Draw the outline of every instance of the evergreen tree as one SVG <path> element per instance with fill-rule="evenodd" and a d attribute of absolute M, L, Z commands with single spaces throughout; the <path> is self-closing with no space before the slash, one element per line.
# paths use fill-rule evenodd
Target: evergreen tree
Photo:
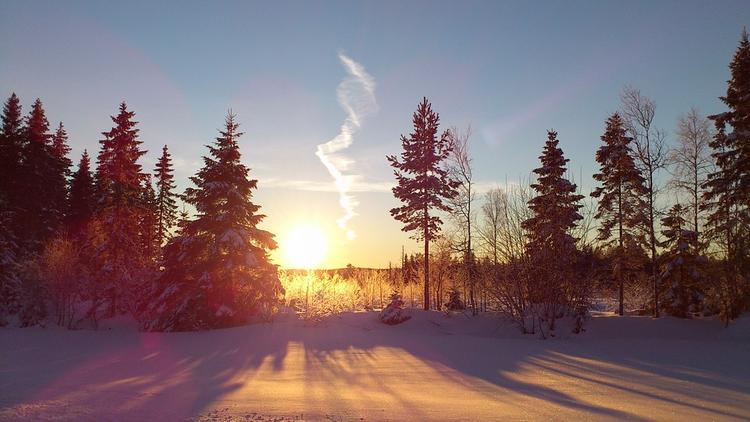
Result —
<path fill-rule="evenodd" d="M 283 293 L 276 266 L 269 261 L 269 251 L 277 246 L 273 234 L 258 227 L 265 216 L 259 213 L 260 207 L 252 202 L 252 193 L 257 187 L 257 180 L 248 177 L 249 169 L 241 163 L 238 139 L 242 134 L 238 129 L 234 114 L 230 112 L 226 119 L 226 125 L 214 145 L 209 146 L 210 156 L 204 158 L 204 167 L 191 179 L 195 186 L 185 190 L 185 201 L 195 207 L 197 214 L 194 219 L 184 222 L 179 233 L 168 242 L 165 252 L 164 272 L 158 283 L 156 296 L 158 300 L 152 305 L 153 319 L 144 324 L 144 328 L 156 330 L 192 330 L 230 326 L 244 323 L 250 316 L 274 308 Z"/>
<path fill-rule="evenodd" d="M 548 250 L 567 255 L 575 254 L 576 240 L 570 233 L 582 216 L 577 211 L 582 207 L 579 203 L 584 197 L 576 193 L 576 185 L 565 178 L 566 164 L 569 160 L 564 158 L 563 151 L 558 147 L 559 143 L 556 132 L 550 131 L 540 159 L 543 166 L 534 170 L 538 181 L 530 186 L 538 193 L 534 198 L 529 201 L 529 206 L 533 212 L 534 216 L 523 222 L 522 226 L 529 232 L 529 241 L 526 249 L 532 254 L 542 250 Z"/>
<path fill-rule="evenodd" d="M 4 104 L 2 118 L 2 126 L 0 133 L 0 210 L 8 221 L 8 227 L 16 228 L 15 216 L 19 206 L 20 194 L 22 190 L 19 185 L 21 178 L 22 159 L 24 148 L 23 125 L 20 100 L 13 92 Z"/>
<path fill-rule="evenodd" d="M 538 194 L 528 202 L 534 216 L 522 222 L 522 227 L 529 233 L 529 239 L 526 248 L 532 263 L 532 272 L 537 273 L 533 279 L 537 289 L 532 289 L 531 295 L 537 298 L 533 303 L 544 303 L 565 304 L 566 294 L 565 283 L 569 283 L 573 270 L 574 258 L 576 254 L 576 239 L 571 235 L 571 231 L 582 218 L 578 211 L 583 206 L 579 204 L 583 196 L 576 193 L 576 185 L 565 178 L 566 164 L 569 160 L 564 157 L 563 152 L 558 145 L 557 132 L 548 131 L 548 138 L 540 158 L 542 166 L 534 170 L 538 180 L 531 186 Z"/>
<path fill-rule="evenodd" d="M 710 173 L 703 187 L 705 188 L 703 209 L 708 213 L 705 234 L 718 242 L 724 257 L 724 267 L 721 288 L 722 303 L 728 304 L 722 312 L 726 322 L 738 316 L 741 310 L 741 294 L 750 292 L 750 286 L 746 275 L 750 269 L 750 54 L 750 46 L 747 31 L 743 30 L 739 46 L 729 66 L 731 77 L 728 83 L 726 95 L 719 98 L 728 106 L 729 111 L 708 117 L 715 122 L 716 132 L 710 144 L 716 164 L 716 172 Z"/>
<path fill-rule="evenodd" d="M 19 185 L 24 147 L 22 115 L 20 101 L 16 94 L 12 93 L 5 103 L 1 117 L 2 125 L 0 129 L 0 327 L 6 324 L 5 316 L 17 313 L 20 309 L 21 281 L 19 275 L 19 246 L 17 241 L 20 194 L 21 190 Z"/>
<path fill-rule="evenodd" d="M 157 189 L 156 204 L 156 241 L 158 245 L 163 245 L 169 236 L 169 230 L 173 227 L 177 220 L 177 210 L 175 188 L 172 163 L 167 144 L 163 148 L 163 153 L 156 166 L 155 170 Z"/>
<path fill-rule="evenodd" d="M 662 245 L 668 250 L 661 256 L 662 265 L 661 278 L 666 291 L 662 303 L 663 308 L 671 315 L 686 318 L 690 311 L 697 311 L 702 299 L 702 295 L 700 283 L 699 262 L 700 258 L 695 248 L 697 233 L 693 230 L 686 229 L 687 223 L 683 216 L 685 209 L 679 204 L 675 204 L 661 221 L 663 227 L 662 234 L 666 237 Z"/>
<path fill-rule="evenodd" d="M 458 193 L 459 182 L 452 179 L 444 165 L 452 150 L 452 146 L 445 134 L 438 139 L 437 134 L 439 122 L 439 115 L 432 111 L 430 102 L 424 97 L 413 116 L 414 131 L 408 137 L 401 135 L 402 150 L 400 160 L 394 155 L 386 157 L 393 168 L 398 184 L 392 189 L 394 196 L 404 204 L 400 207 L 391 209 L 390 213 L 397 220 L 403 223 L 402 231 L 413 232 L 412 239 L 424 240 L 424 310 L 430 310 L 429 264 L 429 243 L 438 237 L 442 221 L 439 216 L 429 213 L 434 210 L 451 211 L 446 201 L 455 197 Z"/>
<path fill-rule="evenodd" d="M 715 150 L 712 155 L 716 162 L 717 168 L 715 172 L 708 175 L 708 179 L 704 185 L 706 189 L 704 196 L 706 202 L 704 207 L 709 213 L 706 224 L 708 235 L 716 239 L 720 239 L 726 255 L 730 261 L 739 262 L 748 251 L 742 247 L 743 235 L 746 235 L 747 227 L 750 222 L 750 45 L 747 32 L 743 30 L 740 44 L 730 65 L 731 78 L 728 82 L 727 94 L 719 98 L 729 107 L 729 111 L 708 117 L 714 121 L 717 131 L 709 145 Z"/>
<path fill-rule="evenodd" d="M 68 210 L 68 199 L 69 189 L 68 180 L 71 174 L 70 170 L 72 163 L 68 155 L 71 149 L 68 145 L 68 136 L 65 130 L 62 122 L 60 122 L 56 131 L 52 136 L 51 140 L 50 151 L 54 159 L 55 166 L 50 173 L 50 186 L 48 187 L 51 195 L 48 200 L 49 206 L 57 212 L 57 217 L 61 223 L 64 219 Z"/>
<path fill-rule="evenodd" d="M 20 309 L 21 301 L 21 280 L 19 276 L 18 246 L 11 230 L 11 213 L 8 211 L 1 211 L 9 209 L 4 199 L 0 197 L 0 328 L 6 324 L 5 316 L 17 313 Z"/>
<path fill-rule="evenodd" d="M 158 258 L 160 247 L 157 237 L 157 219 L 158 207 L 156 194 L 152 182 L 151 176 L 147 175 L 142 192 L 142 200 L 144 211 L 141 218 L 141 233 L 143 253 L 148 262 L 155 263 Z"/>
<path fill-rule="evenodd" d="M 632 138 L 627 136 L 622 120 L 617 112 L 607 119 L 605 134 L 601 138 L 603 144 L 596 153 L 596 160 L 600 165 L 600 172 L 594 175 L 594 179 L 602 184 L 593 191 L 591 195 L 599 200 L 595 218 L 600 220 L 598 239 L 609 244 L 616 242 L 616 262 L 613 269 L 615 278 L 619 285 L 619 314 L 624 315 L 624 271 L 629 257 L 637 254 L 643 243 L 643 229 L 646 219 L 644 212 L 646 208 L 643 198 L 646 193 L 643 177 L 636 167 L 630 145 Z"/>
<path fill-rule="evenodd" d="M 96 203 L 94 186 L 94 182 L 90 168 L 90 157 L 85 149 L 79 162 L 77 171 L 73 174 L 70 185 L 70 190 L 68 210 L 67 215 L 68 227 L 73 235 L 77 234 L 90 220 L 94 213 Z"/>
<path fill-rule="evenodd" d="M 146 211 L 142 191 L 146 178 L 137 159 L 146 153 L 140 149 L 141 142 L 138 138 L 137 122 L 133 121 L 134 113 L 128 110 L 124 101 L 119 107 L 119 113 L 111 118 L 115 125 L 109 132 L 103 132 L 104 139 L 100 141 L 101 149 L 98 157 L 97 178 L 99 200 L 97 214 L 88 230 L 89 244 L 94 254 L 91 259 L 97 271 L 94 276 L 101 285 L 107 307 L 106 312 L 110 315 L 129 311 L 134 314 L 144 287 L 148 280 L 149 262 L 144 253 L 141 233 L 143 217 Z"/>
<path fill-rule="evenodd" d="M 141 192 L 146 176 L 137 160 L 147 152 L 140 149 L 142 142 L 138 138 L 139 129 L 134 126 L 138 123 L 132 120 L 135 115 L 133 111 L 128 111 L 126 103 L 122 102 L 119 107 L 119 115 L 111 117 L 115 125 L 109 132 L 103 132 L 104 139 L 100 141 L 101 149 L 98 157 L 97 176 L 97 182 L 100 186 L 99 198 L 100 206 L 105 207 L 141 207 Z"/>
<path fill-rule="evenodd" d="M 57 172 L 60 166 L 58 160 L 52 152 L 51 137 L 49 133 L 49 124 L 41 101 L 37 99 L 34 103 L 27 119 L 25 131 L 25 146 L 21 180 L 23 193 L 19 201 L 21 210 L 19 217 L 20 232 L 18 237 L 24 241 L 27 251 L 33 253 L 41 252 L 44 242 L 50 238 L 61 226 L 64 209 L 55 208 L 59 205 L 52 200 L 57 194 L 58 184 Z"/>

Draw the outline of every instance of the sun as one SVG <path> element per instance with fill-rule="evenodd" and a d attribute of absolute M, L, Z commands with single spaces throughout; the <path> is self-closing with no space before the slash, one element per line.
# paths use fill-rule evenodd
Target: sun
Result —
<path fill-rule="evenodd" d="M 280 245 L 285 267 L 289 268 L 306 269 L 317 268 L 325 258 L 328 250 L 328 243 L 326 237 L 320 228 L 308 224 L 297 226 L 290 230 L 283 239 Z"/>

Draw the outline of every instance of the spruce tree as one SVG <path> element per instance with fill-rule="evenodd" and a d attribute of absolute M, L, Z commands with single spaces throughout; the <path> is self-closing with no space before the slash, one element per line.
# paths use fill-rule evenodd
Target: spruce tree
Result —
<path fill-rule="evenodd" d="M 50 151 L 54 160 L 55 166 L 50 173 L 50 183 L 49 190 L 51 194 L 49 198 L 49 206 L 57 211 L 57 217 L 61 223 L 65 219 L 68 209 L 69 184 L 68 180 L 71 174 L 70 170 L 72 163 L 68 155 L 71 149 L 68 145 L 68 135 L 61 121 L 51 139 Z"/>
<path fill-rule="evenodd" d="M 662 233 L 666 240 L 661 244 L 666 250 L 660 258 L 661 264 L 661 273 L 660 277 L 665 289 L 662 306 L 668 314 L 684 318 L 689 316 L 689 311 L 697 311 L 701 301 L 702 291 L 700 284 L 700 258 L 695 247 L 697 234 L 694 230 L 687 229 L 687 223 L 683 215 L 686 210 L 679 204 L 675 204 L 661 221 L 663 228 Z"/>
<path fill-rule="evenodd" d="M 168 151 L 167 145 L 164 145 L 162 155 L 156 165 L 155 172 L 157 189 L 156 204 L 156 241 L 158 245 L 163 245 L 169 236 L 169 230 L 175 225 L 177 218 L 176 194 L 174 192 L 175 187 L 171 157 Z"/>
<path fill-rule="evenodd" d="M 438 139 L 439 115 L 433 111 L 427 99 L 424 97 L 413 116 L 414 131 L 407 137 L 402 135 L 401 140 L 403 150 L 400 155 L 400 160 L 395 155 L 387 156 L 387 160 L 393 168 L 398 183 L 392 190 L 395 197 L 405 205 L 390 210 L 391 215 L 397 220 L 403 223 L 402 231 L 413 232 L 412 238 L 424 241 L 424 310 L 430 310 L 429 263 L 429 243 L 439 235 L 442 219 L 431 211 L 451 211 L 447 201 L 455 197 L 458 193 L 459 182 L 451 178 L 445 166 L 445 162 L 453 149 L 446 133 Z"/>
<path fill-rule="evenodd" d="M 20 250 L 17 235 L 19 231 L 18 219 L 21 213 L 19 212 L 22 189 L 20 185 L 24 144 L 22 114 L 20 100 L 13 92 L 5 103 L 1 117 L 2 123 L 0 130 L 0 326 L 4 326 L 7 322 L 5 316 L 18 313 L 21 305 L 21 287 L 19 254 Z"/>
<path fill-rule="evenodd" d="M 109 131 L 103 133 L 104 139 L 100 141 L 101 149 L 99 153 L 97 170 L 98 204 L 96 216 L 88 229 L 89 243 L 94 253 L 92 260 L 97 271 L 94 275 L 103 290 L 106 313 L 110 315 L 126 312 L 135 313 L 143 288 L 148 280 L 149 262 L 143 251 L 142 220 L 147 210 L 143 202 L 143 187 L 146 179 L 138 160 L 145 152 L 140 149 L 141 142 L 138 138 L 137 122 L 133 120 L 135 114 L 127 109 L 125 102 L 120 104 L 118 114 L 112 117 L 115 126 Z"/>
<path fill-rule="evenodd" d="M 705 188 L 703 209 L 708 212 L 705 234 L 710 238 L 717 241 L 724 258 L 723 263 L 724 267 L 720 293 L 723 310 L 722 314 L 726 322 L 738 316 L 741 310 L 742 291 L 750 295 L 750 284 L 746 275 L 750 269 L 750 43 L 747 32 L 744 28 L 739 45 L 729 66 L 731 77 L 728 82 L 726 95 L 719 98 L 728 106 L 729 111 L 708 117 L 714 121 L 716 129 L 715 136 L 709 144 L 713 150 L 713 155 L 716 165 L 716 172 L 710 173 L 703 187 Z"/>
<path fill-rule="evenodd" d="M 191 180 L 195 186 L 187 189 L 184 196 L 187 203 L 194 206 L 197 214 L 192 220 L 184 221 L 178 234 L 168 242 L 165 252 L 164 271 L 158 282 L 156 293 L 157 300 L 152 306 L 152 320 L 144 322 L 144 328 L 155 330 L 194 330 L 229 326 L 245 323 L 252 315 L 273 310 L 283 293 L 276 266 L 270 262 L 269 251 L 277 246 L 273 234 L 257 227 L 266 216 L 259 213 L 260 207 L 252 202 L 252 195 L 257 186 L 257 180 L 248 177 L 249 169 L 241 163 L 238 139 L 242 134 L 238 129 L 234 114 L 229 112 L 224 129 L 209 148 L 209 156 L 204 157 L 204 165 Z"/>
<path fill-rule="evenodd" d="M 2 123 L 0 130 L 0 212 L 4 213 L 9 225 L 9 229 L 13 228 L 14 234 L 16 231 L 15 216 L 19 206 L 20 194 L 22 190 L 19 184 L 22 172 L 22 160 L 24 148 L 23 125 L 20 101 L 16 94 L 12 93 L 5 103 L 3 109 L 3 113 L 1 117 Z"/>
<path fill-rule="evenodd" d="M 86 150 L 84 150 L 76 171 L 71 178 L 69 201 L 67 216 L 67 226 L 72 235 L 77 235 L 90 220 L 94 213 L 96 202 L 93 177 L 90 168 L 90 159 Z"/>
<path fill-rule="evenodd" d="M 23 194 L 19 200 L 21 211 L 19 218 L 20 233 L 18 237 L 24 241 L 27 251 L 33 253 L 41 252 L 44 242 L 50 238 L 61 226 L 64 208 L 56 208 L 61 205 L 52 201 L 59 190 L 57 173 L 60 168 L 59 161 L 53 154 L 48 121 L 41 101 L 37 98 L 27 118 L 24 135 L 25 139 L 25 145 L 21 179 Z"/>
<path fill-rule="evenodd" d="M 141 218 L 141 233 L 143 253 L 149 263 L 155 263 L 160 254 L 160 245 L 157 238 L 157 216 L 158 208 L 156 193 L 153 186 L 151 175 L 147 175 L 142 192 L 142 196 L 143 212 Z"/>
<path fill-rule="evenodd" d="M 706 189 L 704 196 L 705 201 L 704 208 L 708 210 L 707 235 L 720 240 L 728 260 L 738 264 L 748 252 L 743 246 L 743 236 L 747 236 L 747 227 L 750 223 L 750 45 L 747 32 L 743 30 L 739 46 L 730 64 L 731 78 L 728 82 L 727 93 L 719 99 L 728 106 L 729 111 L 708 117 L 715 122 L 717 131 L 713 139 L 709 144 L 714 150 L 713 155 L 717 166 L 716 171 L 708 175 L 708 179 L 704 185 Z"/>
<path fill-rule="evenodd" d="M 646 193 L 643 177 L 635 165 L 630 144 L 633 139 L 627 136 L 622 120 L 617 112 L 607 119 L 605 132 L 601 137 L 603 144 L 596 153 L 596 160 L 600 165 L 600 172 L 594 175 L 594 179 L 602 184 L 590 194 L 599 200 L 595 218 L 599 219 L 598 239 L 610 245 L 616 244 L 616 261 L 613 272 L 619 286 L 619 314 L 624 315 L 624 272 L 630 258 L 636 254 L 643 244 L 643 230 L 646 219 L 644 212 L 647 207 L 643 200 Z"/>
<path fill-rule="evenodd" d="M 548 137 L 540 159 L 542 166 L 534 170 L 538 180 L 530 186 L 536 191 L 536 196 L 527 203 L 533 213 L 532 217 L 522 222 L 522 227 L 530 234 L 526 249 L 532 263 L 532 272 L 536 273 L 535 284 L 539 291 L 531 291 L 532 296 L 539 299 L 533 303 L 545 303 L 566 304 L 566 294 L 569 289 L 564 288 L 571 280 L 576 249 L 576 239 L 571 235 L 571 231 L 582 218 L 578 211 L 583 206 L 579 204 L 583 196 L 576 193 L 576 186 L 565 177 L 567 160 L 560 149 L 556 131 L 548 131 Z"/>

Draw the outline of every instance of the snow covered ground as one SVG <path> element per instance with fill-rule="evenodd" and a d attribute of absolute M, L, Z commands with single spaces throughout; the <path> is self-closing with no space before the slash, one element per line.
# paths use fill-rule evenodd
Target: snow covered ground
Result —
<path fill-rule="evenodd" d="M 140 333 L 127 326 L 98 331 L 68 331 L 54 328 L 0 329 L 0 420 L 221 420 L 393 420 L 681 420 L 750 420 L 750 320 L 747 316 L 725 330 L 717 321 L 653 320 L 646 317 L 593 317 L 585 334 L 547 340 L 518 334 L 514 327 L 487 315 L 476 318 L 417 311 L 412 319 L 397 327 L 379 324 L 375 313 L 346 314 L 313 324 L 293 319 L 200 333 Z"/>

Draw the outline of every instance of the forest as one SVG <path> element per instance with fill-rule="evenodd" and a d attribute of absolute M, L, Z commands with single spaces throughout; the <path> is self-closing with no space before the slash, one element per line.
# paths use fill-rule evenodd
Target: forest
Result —
<path fill-rule="evenodd" d="M 144 331 L 193 331 L 242 325 L 253 320 L 271 320 L 284 308 L 312 320 L 345 311 L 380 310 L 382 321 L 395 324 L 408 318 L 404 308 L 466 312 L 471 315 L 496 311 L 513 321 L 522 332 L 548 336 L 561 318 L 571 320 L 574 333 L 584 330 L 591 310 L 612 309 L 621 314 L 720 319 L 727 325 L 750 308 L 750 43 L 744 30 L 729 66 L 731 77 L 721 98 L 726 111 L 705 117 L 698 109 L 688 109 L 673 129 L 655 127 L 656 102 L 630 85 L 621 90 L 619 110 L 602 122 L 601 144 L 591 155 L 598 165 L 592 192 L 581 192 L 564 156 L 565 134 L 541 130 L 539 163 L 526 182 L 479 193 L 472 175 L 471 128 L 440 129 L 440 116 L 426 97 L 418 103 L 409 133 L 401 136 L 402 150 L 384 158 L 394 169 L 393 195 L 402 204 L 389 212 L 422 247 L 421 253 L 401 253 L 402 260 L 389 268 L 280 269 L 268 255 L 277 245 L 274 234 L 263 229 L 264 213 L 252 194 L 264 186 L 242 162 L 238 140 L 243 136 L 238 117 L 230 111 L 185 191 L 177 191 L 169 145 L 164 146 L 154 169 L 145 169 L 136 113 L 121 102 L 102 134 L 95 157 L 86 150 L 74 166 L 64 123 L 51 124 L 39 98 L 24 113 L 21 99 L 12 92 L 4 103 L 0 133 L 0 325 L 30 326 L 52 324 L 72 329 L 95 328 L 101 320 L 122 315 L 132 317 Z"/>

